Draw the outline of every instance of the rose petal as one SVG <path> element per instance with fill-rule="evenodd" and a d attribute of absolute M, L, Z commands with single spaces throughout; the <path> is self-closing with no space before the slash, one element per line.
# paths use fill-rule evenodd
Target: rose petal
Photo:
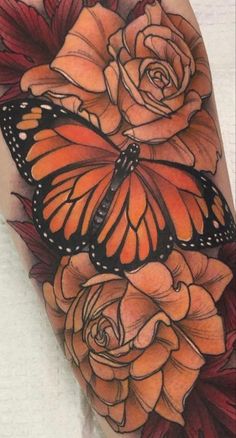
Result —
<path fill-rule="evenodd" d="M 217 355 L 223 353 L 225 350 L 224 332 L 222 318 L 217 315 L 217 310 L 214 302 L 210 295 L 200 286 L 191 285 L 189 289 L 190 293 L 191 304 L 188 315 L 185 320 L 179 322 L 179 325 L 185 333 L 199 349 L 203 354 L 213 354 Z"/>
<path fill-rule="evenodd" d="M 191 74 L 194 74 L 195 70 L 195 64 L 193 56 L 189 47 L 186 43 L 182 35 L 178 34 L 175 28 L 174 32 L 172 27 L 158 26 L 150 26 L 143 30 L 143 35 L 145 38 L 151 35 L 169 41 L 169 43 L 174 45 L 175 49 L 179 54 L 184 65 L 189 65 L 191 70 Z M 184 79 L 180 74 L 179 78 L 180 82 Z M 158 50 L 158 45 L 151 50 Z M 149 44 L 147 41 L 147 45 L 149 48 Z M 178 72 L 181 73 L 181 71 Z"/>
<path fill-rule="evenodd" d="M 62 257 L 56 273 L 54 279 L 54 292 L 56 301 L 58 306 L 66 313 L 67 313 L 69 307 L 71 303 L 71 302 L 66 300 L 63 294 L 62 289 L 62 276 L 64 268 L 67 264 L 69 259 L 69 257 Z"/>
<path fill-rule="evenodd" d="M 87 391 L 87 387 L 88 389 L 87 383 L 83 377 L 81 372 L 79 368 L 74 364 L 72 362 L 72 369 L 74 374 L 80 385 L 82 389 L 86 394 Z"/>
<path fill-rule="evenodd" d="M 85 287 L 89 287 L 103 283 L 110 282 L 114 280 L 118 280 L 122 278 L 121 277 L 115 274 L 109 273 L 108 274 L 104 273 L 102 274 L 96 274 L 87 280 L 83 285 Z"/>
<path fill-rule="evenodd" d="M 169 270 L 163 264 L 156 262 L 152 262 L 133 272 L 126 272 L 126 276 L 136 289 L 138 289 L 155 301 L 156 304 L 173 320 L 178 320 L 184 318 L 188 310 L 190 302 L 188 289 L 185 284 L 180 284 L 177 291 L 173 286 L 173 279 Z M 150 282 L 150 278 L 152 278 L 152 282 Z"/>
<path fill-rule="evenodd" d="M 147 16 L 147 14 L 146 14 L 139 17 L 135 20 L 131 22 L 128 26 L 126 26 L 123 32 L 123 38 L 125 46 L 131 55 L 132 57 L 136 57 L 135 50 L 135 41 L 137 36 L 139 32 L 146 28 L 149 23 L 149 25 L 151 24 L 149 20 L 151 20 Z"/>
<path fill-rule="evenodd" d="M 157 57 L 164 61 L 166 61 L 172 65 L 175 72 L 180 78 L 183 71 L 183 66 L 190 66 L 190 58 L 185 55 L 175 43 L 170 40 L 166 40 L 162 37 L 152 35 L 148 35 L 145 39 L 145 45 L 149 48 L 155 53 Z M 176 83 L 175 85 L 177 85 L 177 81 Z"/>
<path fill-rule="evenodd" d="M 127 433 L 135 430 L 141 427 L 146 421 L 149 415 L 145 412 L 133 391 L 130 391 L 129 396 L 126 402 L 125 403 L 125 421 L 124 426 L 120 426 L 111 421 L 108 420 L 115 431 L 122 433 Z"/>
<path fill-rule="evenodd" d="M 172 328 L 167 327 L 163 324 L 161 324 L 156 337 L 156 342 L 147 348 L 140 357 L 137 358 L 131 365 L 130 373 L 133 378 L 139 380 L 149 376 L 158 371 L 159 371 L 164 364 L 168 359 L 172 350 L 178 348 L 178 339 Z"/>
<path fill-rule="evenodd" d="M 118 365 L 114 363 L 112 367 L 112 365 L 107 365 L 96 360 L 96 356 L 94 356 L 96 355 L 90 356 L 90 363 L 92 367 L 94 373 L 100 378 L 104 380 L 124 380 L 128 378 L 129 376 L 129 366 L 125 365 Z"/>
<path fill-rule="evenodd" d="M 121 121 L 121 115 L 118 107 L 112 103 L 107 93 L 100 93 L 96 94 L 87 92 L 81 89 L 78 89 L 78 94 L 82 102 L 80 109 L 80 111 L 85 111 L 89 113 L 91 117 L 95 117 L 98 121 L 98 126 L 103 132 L 107 134 L 111 134 L 115 133 L 118 129 Z"/>
<path fill-rule="evenodd" d="M 21 82 L 21 87 L 22 91 L 28 91 L 30 90 L 32 94 L 36 96 L 40 96 L 44 94 L 49 90 L 58 95 L 70 94 L 72 86 L 75 90 L 75 86 L 69 83 L 68 80 L 61 75 L 57 72 L 53 71 L 48 65 L 41 65 L 32 68 L 27 71 L 22 77 Z"/>
<path fill-rule="evenodd" d="M 64 45 L 52 63 L 52 68 L 61 73 L 73 83 L 83 88 L 88 91 L 98 92 L 102 92 L 106 90 L 105 81 L 103 71 L 109 59 L 109 54 L 107 50 L 107 43 L 109 36 L 124 26 L 124 21 L 115 13 L 103 7 L 98 3 L 93 8 L 88 8 L 84 7 L 75 24 L 67 36 Z M 92 70 L 92 75 L 88 74 Z M 91 28 L 93 31 L 91 35 Z"/>
<path fill-rule="evenodd" d="M 182 252 L 190 268 L 194 278 L 194 283 L 200 285 L 208 291 L 216 302 L 219 300 L 227 285 L 229 284 L 233 277 L 231 270 L 223 263 L 217 259 L 209 258 L 205 255 L 200 253 L 192 252 Z"/>
<path fill-rule="evenodd" d="M 63 296 L 67 299 L 73 298 L 78 295 L 80 291 L 85 280 L 96 273 L 95 269 L 91 262 L 87 253 L 81 253 L 77 255 L 70 258 L 68 265 L 64 268 L 62 276 L 62 288 Z"/>
<path fill-rule="evenodd" d="M 165 264 L 168 268 L 172 274 L 174 280 L 174 284 L 177 286 L 178 282 L 183 282 L 188 285 L 192 283 L 193 281 L 193 275 L 183 255 L 178 251 L 173 250 L 170 255 L 165 263 Z"/>
<path fill-rule="evenodd" d="M 80 301 L 80 296 L 78 296 L 72 303 L 68 312 L 67 311 L 66 329 L 69 330 L 73 330 L 74 324 L 74 313 L 79 301 Z M 82 296 L 83 302 L 85 299 L 85 294 L 83 294 Z"/>
<path fill-rule="evenodd" d="M 162 312 L 159 312 L 150 319 L 141 329 L 138 334 L 134 340 L 134 346 L 139 349 L 144 349 L 148 347 L 153 341 L 155 337 L 160 323 L 162 322 L 166 324 L 166 325 L 170 325 L 170 321 L 166 314 Z"/>
<path fill-rule="evenodd" d="M 130 390 L 134 392 L 136 396 L 144 410 L 148 413 L 152 411 L 159 397 L 161 392 L 163 379 L 162 378 L 162 373 L 158 372 L 150 377 L 139 381 L 135 380 L 131 380 L 130 386 Z"/>
<path fill-rule="evenodd" d="M 118 107 L 111 102 L 107 93 L 91 93 L 82 89 L 71 83 L 59 73 L 53 70 L 47 65 L 43 65 L 31 69 L 23 75 L 21 82 L 21 88 L 26 91 L 30 90 L 34 96 L 46 95 L 55 103 L 60 105 L 74 113 L 78 113 L 83 117 L 87 119 L 96 126 L 101 128 L 103 132 L 111 134 L 117 130 L 121 120 L 121 116 Z"/>
<path fill-rule="evenodd" d="M 70 263 L 68 267 L 70 269 L 76 273 L 81 278 L 85 280 L 89 279 L 92 276 L 96 274 L 96 270 L 90 260 L 88 253 L 78 253 L 80 254 L 71 257 L 70 259 Z"/>
<path fill-rule="evenodd" d="M 79 365 L 81 373 L 85 380 L 89 383 L 91 382 L 93 378 L 93 374 L 92 369 L 89 362 L 87 355 L 80 363 Z"/>
<path fill-rule="evenodd" d="M 80 361 L 81 362 L 85 359 L 89 352 L 87 344 L 84 341 L 81 332 L 77 332 L 79 333 L 73 334 L 71 332 L 73 350 L 74 354 L 73 357 L 76 358 L 75 362 L 76 362 L 78 366 Z"/>
<path fill-rule="evenodd" d="M 140 83 L 140 68 L 142 61 L 143 60 L 139 59 L 135 58 L 136 59 L 132 59 L 125 64 L 125 69 L 135 86 L 138 87 Z"/>
<path fill-rule="evenodd" d="M 102 284 L 100 288 L 94 286 L 97 290 L 96 294 L 95 294 L 93 300 L 92 297 L 91 291 L 89 292 L 85 309 L 85 314 L 86 320 L 88 317 L 92 318 L 99 314 L 103 309 L 117 300 L 122 298 L 125 292 L 124 281 L 120 279 L 118 280 L 114 280 L 110 283 L 106 283 Z"/>
<path fill-rule="evenodd" d="M 108 414 L 109 416 L 115 423 L 121 425 L 122 427 L 124 423 L 125 411 L 125 403 L 123 402 L 121 403 L 119 403 L 113 406 L 108 406 Z"/>
<path fill-rule="evenodd" d="M 104 72 L 106 83 L 110 98 L 113 104 L 117 104 L 118 97 L 119 77 L 119 68 L 117 63 L 113 61 L 105 68 Z"/>
<path fill-rule="evenodd" d="M 168 17 L 164 10 L 159 3 L 156 2 L 152 5 L 148 4 L 145 8 L 145 13 L 136 19 L 131 22 L 125 29 L 124 34 L 124 40 L 125 44 L 132 56 L 136 55 L 134 49 L 135 47 L 135 42 L 137 34 L 141 31 L 150 26 L 155 25 L 161 25 L 165 26 L 173 31 L 178 34 L 181 35 L 181 34 Z"/>
<path fill-rule="evenodd" d="M 135 100 L 124 87 L 122 84 L 119 91 L 119 99 L 118 104 L 121 109 L 123 116 L 128 123 L 134 126 L 140 126 L 143 122 L 148 123 L 155 121 L 160 118 L 163 114 L 170 112 L 168 108 L 165 112 L 166 107 L 161 104 L 155 106 L 146 105 L 144 100 L 141 95 L 138 103 Z M 136 128 L 131 128 L 130 131 L 134 129 Z"/>
<path fill-rule="evenodd" d="M 189 150 L 195 157 L 195 168 L 198 170 L 212 171 L 210 172 L 215 173 L 217 161 L 221 155 L 221 140 L 215 123 L 211 115 L 205 110 L 201 110 L 201 111 L 194 115 L 192 119 L 188 128 L 184 131 L 178 133 L 178 138 Z"/>
<path fill-rule="evenodd" d="M 81 291 L 82 285 L 86 279 L 86 275 L 92 275 L 96 272 L 89 258 L 88 254 L 82 253 L 78 255 L 71 258 L 67 257 L 62 258 L 56 274 L 54 280 L 54 291 L 58 305 L 66 312 L 67 312 L 71 304 L 72 299 L 76 297 L 79 293 Z"/>
<path fill-rule="evenodd" d="M 43 292 L 44 298 L 46 302 L 54 311 L 58 311 L 60 310 L 56 302 L 55 294 L 54 293 L 54 289 L 52 285 L 50 283 L 46 282 L 43 286 Z"/>
<path fill-rule="evenodd" d="M 184 425 L 184 422 L 181 414 L 184 408 L 184 403 L 186 398 L 198 376 L 200 367 L 205 363 L 201 355 L 191 342 L 188 341 L 186 337 L 179 333 L 179 349 L 171 353 L 171 359 L 167 361 L 163 368 L 163 389 L 155 409 L 161 416 L 171 421 Z"/>
<path fill-rule="evenodd" d="M 45 283 L 47 284 L 44 284 L 44 297 L 46 301 L 46 309 L 48 317 L 52 326 L 56 333 L 59 333 L 63 331 L 65 326 L 65 322 L 66 316 L 60 309 L 57 305 L 55 299 L 53 288 L 49 283 Z"/>
<path fill-rule="evenodd" d="M 203 97 L 209 96 L 212 90 L 212 86 L 211 75 L 207 55 L 201 35 L 197 32 L 191 24 L 181 16 L 172 14 L 169 14 L 169 17 L 174 24 L 182 33 L 186 42 L 192 53 L 195 63 L 196 67 L 196 71 L 190 84 L 189 88 L 195 90 Z"/>
<path fill-rule="evenodd" d="M 161 143 L 167 140 L 188 126 L 190 120 L 195 112 L 200 110 L 201 106 L 201 99 L 197 93 L 191 90 L 186 97 L 185 104 L 175 113 L 168 118 L 163 118 L 159 120 L 127 130 L 124 134 L 136 141 L 155 143 Z"/>
<path fill-rule="evenodd" d="M 143 327 L 147 320 L 148 320 L 158 312 L 158 308 L 156 304 L 146 295 L 138 290 L 131 284 L 129 284 L 126 293 L 121 301 L 120 308 L 120 318 L 124 333 L 124 343 L 128 342 L 136 336 L 139 330 Z"/>
<path fill-rule="evenodd" d="M 92 380 L 90 383 L 95 393 L 103 403 L 114 405 L 118 403 L 127 399 L 129 390 L 128 385 L 128 380 L 117 380 L 109 381 L 101 379 L 98 377 L 93 375 Z"/>
<path fill-rule="evenodd" d="M 104 417 L 107 417 L 109 412 L 109 406 L 108 406 L 103 402 L 99 399 L 93 391 L 91 387 L 88 385 L 86 393 L 93 408 L 98 414 Z"/>
<path fill-rule="evenodd" d="M 161 144 L 155 145 L 145 144 L 141 144 L 140 149 L 140 158 L 144 159 L 153 160 L 151 161 L 157 160 L 164 161 L 168 159 L 169 162 L 184 164 L 191 167 L 194 165 L 194 156 L 190 151 L 176 135 L 166 142 Z"/>

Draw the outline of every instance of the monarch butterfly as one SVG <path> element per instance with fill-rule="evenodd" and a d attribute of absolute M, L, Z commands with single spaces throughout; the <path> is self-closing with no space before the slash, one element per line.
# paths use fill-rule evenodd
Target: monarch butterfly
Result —
<path fill-rule="evenodd" d="M 120 151 L 105 136 L 83 119 L 60 107 L 39 99 L 28 99 L 10 102 L 1 108 L 0 118 L 3 135 L 21 175 L 28 183 L 36 186 L 33 201 L 33 214 L 35 226 L 44 240 L 61 254 L 75 254 L 83 250 L 88 250 L 92 261 L 98 270 L 120 272 L 124 270 L 132 270 L 149 261 L 166 259 L 175 244 L 184 249 L 192 250 L 210 248 L 232 240 L 235 234 L 235 224 L 225 199 L 213 183 L 201 173 L 182 165 L 178 165 L 165 161 L 150 161 L 140 158 L 140 145 L 130 144 L 125 151 Z"/>

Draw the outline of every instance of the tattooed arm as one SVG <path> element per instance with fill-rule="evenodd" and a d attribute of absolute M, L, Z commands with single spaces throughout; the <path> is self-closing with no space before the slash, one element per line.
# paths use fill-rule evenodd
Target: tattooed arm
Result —
<path fill-rule="evenodd" d="M 222 415 L 226 420 L 214 419 L 211 426 L 202 420 L 204 409 L 213 414 L 220 409 L 215 392 L 206 391 L 207 379 L 233 379 L 232 372 L 220 374 L 231 354 L 234 324 L 230 308 L 232 271 L 231 258 L 224 255 L 234 251 L 235 230 L 230 193 L 213 95 L 210 70 L 202 38 L 188 1 L 88 1 L 84 7 L 79 0 L 44 1 L 45 12 L 29 8 L 26 4 L 0 0 L 0 33 L 6 50 L 0 53 L 0 76 L 4 91 L 1 100 L 0 120 L 2 132 L 2 202 L 4 214 L 11 226 L 23 239 L 34 257 L 30 274 L 38 283 L 49 318 L 77 378 L 95 410 L 102 418 L 103 429 L 109 438 L 127 432 L 129 437 L 163 436 L 167 431 L 176 437 L 180 433 L 188 435 L 193 425 L 193 411 L 197 419 L 194 425 L 196 436 L 219 437 L 233 433 L 233 413 L 226 410 Z M 24 216 L 16 211 L 20 203 L 24 210 Z M 20 25 L 18 29 L 13 18 L 17 15 Z"/>

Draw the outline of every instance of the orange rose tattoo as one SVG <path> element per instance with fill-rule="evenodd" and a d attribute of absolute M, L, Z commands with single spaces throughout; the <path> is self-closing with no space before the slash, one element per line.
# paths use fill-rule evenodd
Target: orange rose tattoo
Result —
<path fill-rule="evenodd" d="M 220 262 L 199 253 L 180 253 L 174 250 L 165 264 L 155 263 L 147 265 L 135 272 L 126 274 L 125 279 L 111 274 L 97 274 L 87 254 L 62 259 L 53 284 L 44 283 L 44 294 L 48 314 L 53 326 L 59 333 L 63 333 L 67 355 L 72 362 L 75 373 L 97 412 L 108 419 L 109 423 L 118 432 L 128 432 L 140 428 L 147 420 L 149 413 L 154 410 L 168 420 L 183 424 L 182 416 L 184 399 L 193 386 L 205 361 L 203 354 L 222 354 L 225 349 L 223 325 L 215 305 L 232 276 L 230 270 Z"/>
<path fill-rule="evenodd" d="M 21 86 L 24 91 L 30 90 L 35 96 L 46 95 L 55 102 L 76 113 L 81 113 L 124 148 L 131 139 L 142 143 L 142 153 L 145 158 L 168 159 L 188 165 L 195 165 L 196 169 L 215 172 L 217 160 L 221 150 L 220 139 L 213 119 L 208 109 L 203 107 L 205 99 L 211 95 L 212 88 L 210 71 L 202 37 L 185 19 L 177 15 L 166 14 L 158 1 L 146 6 L 145 13 L 127 25 L 120 15 L 104 8 L 98 3 L 92 8 L 84 8 L 65 40 L 64 45 L 50 65 L 43 65 L 28 71 L 22 78 Z"/>
<path fill-rule="evenodd" d="M 23 2 L 12 0 L 0 0 L 0 35 L 4 49 L 0 53 L 0 84 L 5 88 L 0 100 L 0 121 L 3 137 L 24 182 L 33 187 L 32 200 L 16 194 L 28 219 L 8 221 L 25 242 L 36 261 L 29 273 L 40 285 L 49 318 L 55 331 L 59 336 L 75 374 L 96 411 L 105 418 L 116 432 L 126 433 L 142 429 L 142 438 L 158 438 L 183 436 L 187 438 L 232 436 L 235 426 L 233 409 L 235 372 L 230 366 L 235 338 L 235 312 L 233 288 L 235 225 L 232 213 L 222 193 L 208 176 L 216 173 L 221 154 L 221 142 L 213 111 L 211 74 L 201 34 L 183 17 L 166 11 L 161 1 L 141 0 L 136 5 L 120 0 L 45 0 L 43 14 Z M 214 257 L 206 251 L 215 248 Z"/>

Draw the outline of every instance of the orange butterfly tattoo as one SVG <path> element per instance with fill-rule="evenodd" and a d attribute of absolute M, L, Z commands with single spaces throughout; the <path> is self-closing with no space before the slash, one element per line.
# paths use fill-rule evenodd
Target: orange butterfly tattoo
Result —
<path fill-rule="evenodd" d="M 8 103 L 1 108 L 0 118 L 3 134 L 15 162 L 22 177 L 30 184 L 36 186 L 33 203 L 34 223 L 43 239 L 61 254 L 74 254 L 87 249 L 92 261 L 98 270 L 119 272 L 135 269 L 141 265 L 153 260 L 166 260 L 174 245 L 190 250 L 209 248 L 234 240 L 235 236 L 235 224 L 228 206 L 223 196 L 214 184 L 201 173 L 185 166 L 162 161 L 150 161 L 140 158 L 140 148 L 138 144 L 130 144 L 124 152 L 119 150 L 107 138 L 83 119 L 57 106 L 39 99 L 27 99 Z"/>

